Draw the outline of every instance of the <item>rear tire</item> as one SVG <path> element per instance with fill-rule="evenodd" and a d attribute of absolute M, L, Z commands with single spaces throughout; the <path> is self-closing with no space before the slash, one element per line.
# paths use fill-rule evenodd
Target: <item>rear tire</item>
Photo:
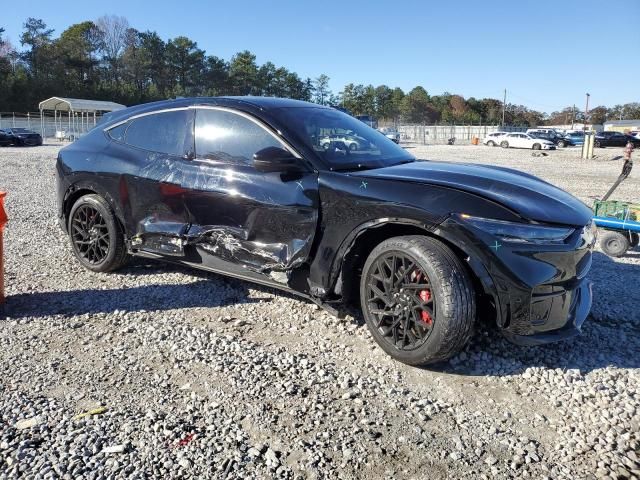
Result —
<path fill-rule="evenodd" d="M 69 236 L 74 254 L 83 267 L 94 272 L 107 272 L 115 270 L 125 265 L 129 261 L 122 228 L 109 205 L 100 195 L 90 194 L 79 198 L 72 207 L 69 217 L 68 224 Z"/>
<path fill-rule="evenodd" d="M 501 147 L 504 148 L 509 148 L 509 143 L 506 141 L 502 141 L 500 144 Z"/>
<path fill-rule="evenodd" d="M 496 143 L 495 142 L 490 140 L 490 141 L 487 142 L 487 145 L 491 147 L 495 147 L 496 145 Z"/>
<path fill-rule="evenodd" d="M 626 253 L 630 246 L 630 242 L 628 236 L 619 232 L 609 230 L 603 233 L 600 238 L 600 247 L 606 254 L 612 257 L 620 257 Z"/>
<path fill-rule="evenodd" d="M 470 278 L 462 262 L 448 247 L 438 240 L 423 236 L 404 236 L 389 239 L 381 243 L 372 251 L 364 265 L 360 285 L 360 296 L 363 315 L 373 338 L 387 354 L 399 361 L 414 366 L 425 365 L 447 359 L 462 349 L 471 337 L 476 316 L 476 307 L 474 291 Z"/>

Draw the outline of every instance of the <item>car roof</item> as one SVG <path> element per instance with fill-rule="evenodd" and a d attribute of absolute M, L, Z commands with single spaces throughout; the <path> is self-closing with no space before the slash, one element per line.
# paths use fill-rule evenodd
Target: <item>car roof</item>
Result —
<path fill-rule="evenodd" d="M 204 105 L 210 105 L 223 106 L 235 108 L 242 110 L 254 110 L 267 111 L 280 108 L 293 108 L 312 107 L 333 110 L 332 108 L 309 102 L 285 98 L 273 97 L 245 96 L 223 96 L 219 97 L 190 97 L 165 100 L 142 104 L 105 114 L 100 125 L 106 127 L 135 115 L 161 110 L 175 108 Z"/>

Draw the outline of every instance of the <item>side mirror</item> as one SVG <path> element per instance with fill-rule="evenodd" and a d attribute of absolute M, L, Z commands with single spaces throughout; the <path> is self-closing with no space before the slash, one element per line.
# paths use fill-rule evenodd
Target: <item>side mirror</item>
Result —
<path fill-rule="evenodd" d="M 260 150 L 253 155 L 253 164 L 256 170 L 263 172 L 286 172 L 299 171 L 301 170 L 300 161 L 286 149 L 272 146 Z"/>

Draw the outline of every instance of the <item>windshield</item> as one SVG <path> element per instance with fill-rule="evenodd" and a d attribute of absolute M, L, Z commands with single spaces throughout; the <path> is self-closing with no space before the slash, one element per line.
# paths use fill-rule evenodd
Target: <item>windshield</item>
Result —
<path fill-rule="evenodd" d="M 24 128 L 14 128 L 10 129 L 12 133 L 30 133 L 30 131 Z"/>
<path fill-rule="evenodd" d="M 283 119 L 300 140 L 310 148 L 334 170 L 341 170 L 379 168 L 416 160 L 413 156 L 378 131 L 351 116 L 336 110 L 319 107 L 291 107 L 278 109 Z"/>

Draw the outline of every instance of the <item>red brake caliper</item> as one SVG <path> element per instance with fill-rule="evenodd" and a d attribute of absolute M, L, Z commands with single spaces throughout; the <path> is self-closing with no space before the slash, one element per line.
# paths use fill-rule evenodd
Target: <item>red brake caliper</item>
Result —
<path fill-rule="evenodd" d="M 422 310 L 421 313 L 421 318 L 423 322 L 430 326 L 433 322 L 433 320 L 429 312 Z M 420 299 L 424 302 L 427 302 L 431 300 L 431 294 L 430 290 L 426 289 L 425 290 L 421 290 L 419 294 Z"/>

